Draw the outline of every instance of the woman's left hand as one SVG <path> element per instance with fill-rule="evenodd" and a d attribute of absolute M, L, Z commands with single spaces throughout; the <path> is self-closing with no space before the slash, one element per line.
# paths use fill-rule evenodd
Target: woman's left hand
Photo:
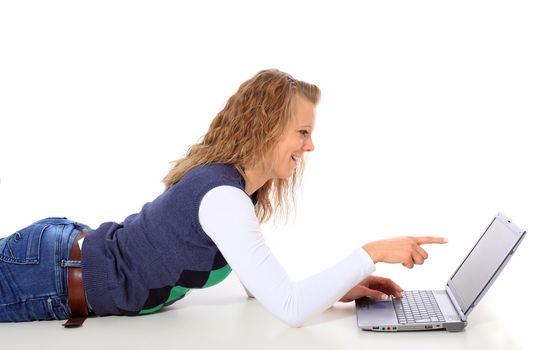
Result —
<path fill-rule="evenodd" d="M 357 285 L 339 300 L 342 302 L 349 302 L 364 297 L 369 297 L 374 299 L 383 300 L 387 299 L 390 294 L 398 298 L 402 297 L 403 289 L 390 279 L 371 275 Z"/>

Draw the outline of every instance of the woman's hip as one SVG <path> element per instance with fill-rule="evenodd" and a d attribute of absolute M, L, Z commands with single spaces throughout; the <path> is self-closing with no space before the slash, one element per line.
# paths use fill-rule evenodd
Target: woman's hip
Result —
<path fill-rule="evenodd" d="M 67 277 L 67 267 L 66 262 L 69 258 L 70 250 L 78 233 L 88 226 L 63 218 L 48 218 L 36 222 L 27 227 L 8 236 L 0 239 L 0 321 L 23 321 L 57 319 L 64 319 L 70 317 L 70 310 L 68 302 Z"/>

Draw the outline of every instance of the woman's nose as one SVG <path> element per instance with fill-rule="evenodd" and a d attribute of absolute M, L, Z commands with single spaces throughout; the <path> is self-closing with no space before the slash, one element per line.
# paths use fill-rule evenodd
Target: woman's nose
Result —
<path fill-rule="evenodd" d="M 303 149 L 307 152 L 311 152 L 315 150 L 314 144 L 311 138 L 308 138 L 305 142 Z"/>

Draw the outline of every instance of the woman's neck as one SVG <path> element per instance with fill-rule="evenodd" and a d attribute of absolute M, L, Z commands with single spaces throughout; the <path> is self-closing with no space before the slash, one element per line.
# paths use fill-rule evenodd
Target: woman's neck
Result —
<path fill-rule="evenodd" d="M 245 191 L 250 197 L 254 193 L 266 183 L 269 179 L 269 177 L 263 169 L 255 168 L 249 168 L 244 170 L 246 176 L 245 183 Z"/>

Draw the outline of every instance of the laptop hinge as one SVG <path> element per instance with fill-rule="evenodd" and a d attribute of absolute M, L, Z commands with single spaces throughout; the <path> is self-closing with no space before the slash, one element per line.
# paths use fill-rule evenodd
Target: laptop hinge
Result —
<path fill-rule="evenodd" d="M 452 292 L 452 291 L 448 285 L 446 285 L 445 289 L 448 296 L 456 310 L 458 314 L 463 322 L 466 322 L 467 318 L 465 314 L 462 312 L 461 308 L 458 304 Z"/>

